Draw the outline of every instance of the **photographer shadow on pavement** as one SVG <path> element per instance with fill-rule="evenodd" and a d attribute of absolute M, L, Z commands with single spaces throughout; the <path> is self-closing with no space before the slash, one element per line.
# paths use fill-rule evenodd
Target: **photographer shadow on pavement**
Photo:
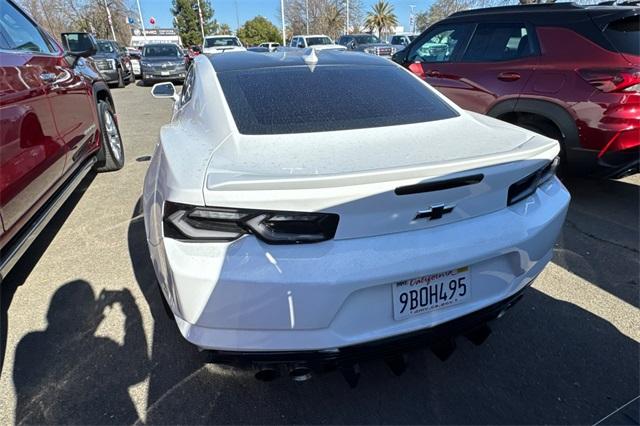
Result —
<path fill-rule="evenodd" d="M 48 325 L 47 330 L 29 333 L 21 340 L 16 349 L 14 371 L 14 381 L 17 397 L 15 423 L 60 424 L 64 423 L 89 424 L 133 423 L 139 418 L 127 388 L 147 378 L 148 366 L 147 346 L 140 314 L 133 297 L 128 289 L 117 291 L 104 291 L 96 298 L 90 284 L 80 279 L 62 285 L 52 297 L 47 315 Z M 96 331 L 105 318 L 105 310 L 118 304 L 126 318 L 124 328 L 124 345 L 110 338 L 96 336 Z"/>

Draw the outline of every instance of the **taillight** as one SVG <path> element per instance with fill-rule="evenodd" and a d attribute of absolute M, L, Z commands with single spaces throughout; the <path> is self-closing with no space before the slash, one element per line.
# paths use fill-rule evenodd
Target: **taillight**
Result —
<path fill-rule="evenodd" d="M 423 68 L 422 64 L 418 62 L 414 62 L 409 65 L 408 68 L 410 71 L 422 79 L 426 79 L 426 75 Z"/>
<path fill-rule="evenodd" d="M 604 92 L 640 92 L 640 69 L 636 68 L 600 68 L 598 69 L 584 69 L 578 70 L 579 75 L 593 86 Z"/>
<path fill-rule="evenodd" d="M 289 244 L 312 243 L 324 241 L 332 239 L 336 232 L 339 219 L 338 214 L 324 213 L 284 212 L 241 209 L 197 207 L 168 202 L 165 205 L 164 231 L 165 237 L 190 240 L 221 241 L 232 241 L 246 234 L 253 234 L 262 240 L 270 244 Z"/>
<path fill-rule="evenodd" d="M 559 163 L 559 157 L 556 158 L 539 169 L 516 182 L 509 187 L 507 205 L 510 206 L 523 200 L 533 194 L 539 186 L 555 176 Z"/>

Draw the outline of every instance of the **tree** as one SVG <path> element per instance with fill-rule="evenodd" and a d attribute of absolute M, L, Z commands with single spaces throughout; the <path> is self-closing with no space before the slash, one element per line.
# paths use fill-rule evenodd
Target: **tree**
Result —
<path fill-rule="evenodd" d="M 245 45 L 252 46 L 264 42 L 277 42 L 281 41 L 281 33 L 275 25 L 263 16 L 258 16 L 244 23 L 242 27 L 238 30 L 237 35 Z"/>
<path fill-rule="evenodd" d="M 224 23 L 219 26 L 217 34 L 224 35 L 231 35 L 232 33 L 231 27 L 228 24 Z"/>
<path fill-rule="evenodd" d="M 285 18 L 287 26 L 288 38 L 293 34 L 307 34 L 307 12 L 308 14 L 308 26 L 310 34 L 325 34 L 335 39 L 346 32 L 346 0 L 285 0 Z M 349 22 L 350 30 L 361 28 L 363 11 L 362 0 L 349 0 Z"/>
<path fill-rule="evenodd" d="M 180 36 L 183 44 L 187 46 L 199 44 L 203 43 L 198 10 L 198 0 L 173 0 L 173 6 L 171 11 L 175 18 L 174 25 Z M 218 28 L 217 22 L 213 18 L 214 12 L 209 0 L 199 0 L 201 11 L 205 36 L 215 34 Z"/>
<path fill-rule="evenodd" d="M 381 38 L 384 32 L 390 32 L 392 28 L 398 25 L 397 15 L 395 15 L 393 6 L 387 1 L 383 0 L 380 0 L 373 5 L 371 11 L 367 13 L 365 21 L 365 26 L 371 30 L 376 30 Z"/>
<path fill-rule="evenodd" d="M 131 36 L 130 28 L 126 21 L 127 17 L 137 15 L 129 6 L 127 0 L 107 0 L 106 6 L 104 0 L 97 1 L 87 0 L 21 0 L 21 4 L 29 14 L 53 36 L 58 37 L 62 32 L 85 31 L 94 33 L 97 37 L 109 39 L 113 38 L 108 21 L 106 7 L 107 6 L 111 14 L 116 40 L 124 44 L 128 44 Z"/>
<path fill-rule="evenodd" d="M 443 19 L 456 12 L 468 9 L 472 7 L 471 0 L 436 0 L 429 8 L 420 23 L 425 28 Z"/>

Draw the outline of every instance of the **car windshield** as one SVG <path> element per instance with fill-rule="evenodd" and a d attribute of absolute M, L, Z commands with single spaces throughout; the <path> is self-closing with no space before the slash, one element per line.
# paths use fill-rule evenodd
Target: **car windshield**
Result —
<path fill-rule="evenodd" d="M 254 135 L 269 134 L 306 133 L 388 126 L 440 120 L 457 116 L 457 112 L 410 74 L 393 66 L 326 66 L 317 66 L 312 70 L 308 67 L 288 67 L 220 72 L 218 77 L 237 126 L 241 133 Z"/>
<path fill-rule="evenodd" d="M 214 38 L 209 38 L 205 39 L 205 43 L 204 46 L 207 47 L 233 46 L 240 46 L 239 40 L 235 37 L 218 37 Z"/>
<path fill-rule="evenodd" d="M 180 57 L 181 55 L 179 50 L 176 46 L 172 45 L 152 45 L 144 47 L 143 56 L 148 57 Z"/>
<path fill-rule="evenodd" d="M 357 35 L 359 36 L 354 36 L 358 44 L 369 44 L 380 43 L 380 39 L 376 36 L 372 35 Z"/>
<path fill-rule="evenodd" d="M 640 16 L 636 15 L 635 16 L 631 16 L 611 22 L 607 27 L 604 33 L 607 38 L 619 52 L 640 56 Z"/>
<path fill-rule="evenodd" d="M 306 41 L 308 46 L 321 45 L 328 45 L 333 44 L 333 43 L 329 37 L 306 37 Z"/>
<path fill-rule="evenodd" d="M 99 41 L 97 42 L 98 48 L 98 52 L 105 53 L 112 53 L 115 51 L 113 46 L 111 42 L 105 41 Z"/>

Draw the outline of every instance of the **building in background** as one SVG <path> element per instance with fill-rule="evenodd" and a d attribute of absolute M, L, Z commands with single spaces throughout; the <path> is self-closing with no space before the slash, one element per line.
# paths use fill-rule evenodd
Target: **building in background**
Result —
<path fill-rule="evenodd" d="M 137 28 L 133 28 L 131 31 L 132 34 L 129 46 L 140 47 L 147 43 L 170 43 L 182 45 L 181 40 L 175 29 L 171 28 L 159 28 L 147 29 L 145 30 L 146 38 L 141 29 Z"/>

